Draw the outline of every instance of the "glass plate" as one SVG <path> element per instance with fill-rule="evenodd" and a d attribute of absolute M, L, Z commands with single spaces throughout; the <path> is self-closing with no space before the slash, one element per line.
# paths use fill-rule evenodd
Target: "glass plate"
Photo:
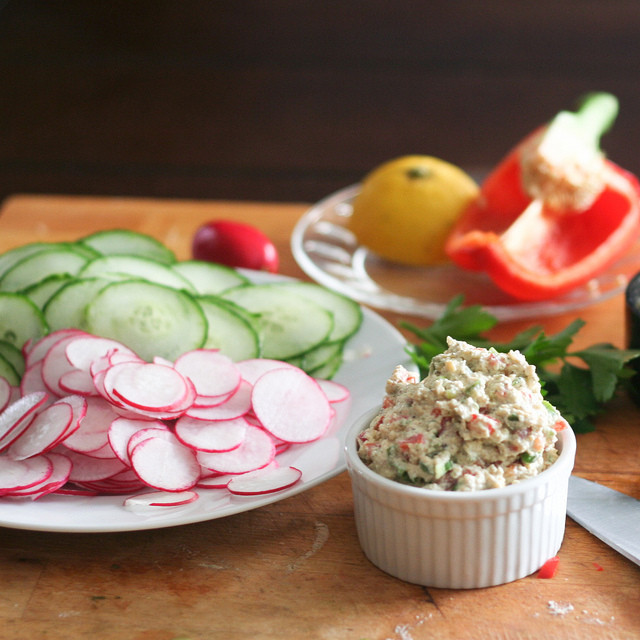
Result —
<path fill-rule="evenodd" d="M 399 265 L 386 261 L 359 245 L 347 226 L 352 210 L 351 203 L 361 187 L 356 184 L 336 192 L 313 206 L 298 222 L 291 236 L 291 249 L 298 264 L 308 276 L 325 286 L 375 308 L 434 319 L 441 315 L 447 303 L 457 294 L 464 294 L 466 304 L 480 304 L 500 320 L 515 320 L 554 315 L 577 310 L 603 301 L 623 291 L 630 278 L 640 270 L 640 244 L 636 244 L 626 256 L 596 279 L 562 297 L 543 302 L 523 302 L 515 300 L 497 288 L 485 274 L 462 270 L 451 264 L 425 268 Z"/>
<path fill-rule="evenodd" d="M 281 466 L 294 465 L 302 471 L 302 480 L 289 489 L 267 495 L 246 497 L 236 496 L 219 489 L 199 490 L 199 499 L 192 503 L 176 507 L 159 507 L 153 512 L 136 513 L 122 507 L 125 496 L 106 496 L 90 497 L 49 495 L 35 501 L 0 498 L 0 526 L 21 529 L 64 532 L 111 532 L 153 529 L 199 522 L 227 516 L 246 511 L 290 497 L 328 480 L 346 469 L 344 450 L 346 432 L 354 421 L 382 401 L 386 382 L 396 365 L 401 364 L 413 371 L 417 371 L 404 350 L 406 341 L 392 325 L 370 309 L 365 309 L 362 328 L 349 342 L 345 351 L 345 361 L 334 379 L 348 387 L 351 393 L 350 405 L 340 407 L 336 426 L 322 438 L 310 444 L 292 446 L 277 457 Z M 266 282 L 286 279 L 282 276 L 254 272 L 245 272 L 253 281 Z"/>

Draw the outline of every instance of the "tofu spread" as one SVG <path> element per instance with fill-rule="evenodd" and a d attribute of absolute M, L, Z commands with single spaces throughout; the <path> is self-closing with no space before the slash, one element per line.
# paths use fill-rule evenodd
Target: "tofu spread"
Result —
<path fill-rule="evenodd" d="M 448 350 L 432 358 L 428 375 L 421 381 L 401 365 L 396 368 L 387 383 L 382 408 L 358 438 L 358 453 L 363 462 L 380 475 L 400 482 L 435 490 L 472 491 L 503 487 L 537 475 L 557 459 L 557 432 L 568 424 L 552 405 L 544 400 L 536 371 L 518 350 L 502 353 L 448 338 Z"/>

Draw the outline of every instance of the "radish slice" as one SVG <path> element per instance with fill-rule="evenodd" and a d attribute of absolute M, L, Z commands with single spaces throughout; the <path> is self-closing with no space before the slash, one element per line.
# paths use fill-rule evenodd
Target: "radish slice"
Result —
<path fill-rule="evenodd" d="M 103 357 L 113 355 L 116 351 L 121 356 L 127 356 L 135 360 L 140 360 L 134 352 L 124 345 L 116 340 L 90 335 L 78 336 L 66 344 L 66 355 L 68 360 L 73 367 L 89 373 L 93 362 Z"/>
<path fill-rule="evenodd" d="M 144 440 L 154 437 L 162 438 L 168 441 L 176 441 L 176 437 L 172 431 L 162 422 L 162 426 L 152 426 L 138 431 L 132 435 L 127 444 L 127 454 L 130 458 L 133 449 Z"/>
<path fill-rule="evenodd" d="M 108 444 L 108 430 L 111 423 L 119 417 L 110 404 L 101 397 L 88 397 L 86 401 L 86 414 L 76 430 L 64 439 L 65 446 L 74 451 L 82 453 L 87 453 L 98 450 Z"/>
<path fill-rule="evenodd" d="M 197 500 L 199 496 L 195 491 L 189 490 L 176 492 L 154 491 L 140 494 L 127 498 L 124 502 L 125 508 L 132 509 L 136 509 L 148 507 L 171 507 L 180 506 L 191 503 Z"/>
<path fill-rule="evenodd" d="M 8 406 L 12 399 L 13 393 L 13 388 L 11 384 L 4 377 L 0 377 L 0 411 L 2 411 Z"/>
<path fill-rule="evenodd" d="M 247 425 L 244 442 L 238 447 L 230 451 L 218 453 L 197 452 L 197 458 L 200 464 L 206 469 L 220 473 L 230 473 L 235 474 L 244 473 L 265 467 L 275 458 L 275 446 L 269 435 L 261 429 L 251 425 Z"/>
<path fill-rule="evenodd" d="M 67 483 L 72 467 L 71 461 L 65 456 L 57 453 L 49 452 L 45 456 L 52 464 L 52 472 L 45 480 L 26 489 L 17 489 L 5 495 L 13 497 L 26 497 L 35 500 L 43 496 L 60 490 Z"/>
<path fill-rule="evenodd" d="M 72 335 L 57 341 L 47 352 L 42 361 L 42 369 L 41 374 L 45 385 L 50 391 L 58 396 L 63 396 L 67 393 L 60 385 L 60 379 L 67 373 L 74 371 L 76 369 L 69 362 L 66 355 L 66 346 L 76 338 Z"/>
<path fill-rule="evenodd" d="M 254 385 L 252 396 L 253 408 L 255 415 L 266 430 L 280 440 L 293 443 L 306 443 L 317 439 L 325 433 L 330 423 L 333 414 L 328 399 L 316 381 L 300 369 L 290 367 L 271 370 L 261 376 Z"/>
<path fill-rule="evenodd" d="M 214 406 L 199 406 L 197 397 L 193 406 L 186 410 L 185 415 L 200 420 L 227 420 L 242 417 L 250 411 L 251 407 L 251 399 L 252 387 L 247 381 L 242 380 L 237 390 L 229 398 Z"/>
<path fill-rule="evenodd" d="M 25 358 L 26 369 L 38 362 L 42 361 L 48 352 L 56 343 L 65 338 L 81 336 L 87 334 L 80 330 L 75 328 L 68 328 L 54 331 L 39 339 L 38 341 L 28 345 L 23 348 L 23 354 Z"/>
<path fill-rule="evenodd" d="M 43 456 L 39 456 L 23 460 L 16 460 L 3 456 L 0 465 L 0 495 L 7 492 L 26 489 L 44 482 L 50 477 L 53 471 L 53 464 L 50 458 Z"/>
<path fill-rule="evenodd" d="M 287 368 L 285 367 L 297 368 L 292 365 L 282 361 L 270 359 L 253 358 L 236 363 L 237 366 L 243 379 L 253 385 L 263 374 L 274 369 Z"/>
<path fill-rule="evenodd" d="M 237 448 L 243 443 L 248 425 L 247 421 L 241 418 L 211 422 L 204 421 L 183 416 L 176 421 L 175 428 L 175 435 L 182 443 L 198 451 L 211 452 L 223 452 L 232 450 Z"/>
<path fill-rule="evenodd" d="M 209 398 L 224 397 L 234 392 L 240 384 L 241 380 L 240 372 L 231 358 L 211 349 L 196 349 L 180 356 L 175 362 L 175 369 L 193 382 L 197 395 Z"/>
<path fill-rule="evenodd" d="M 119 459 L 126 464 L 130 466 L 130 460 L 127 448 L 130 440 L 133 435 L 142 430 L 148 428 L 155 428 L 166 429 L 165 424 L 159 421 L 152 422 L 148 420 L 119 417 L 111 422 L 108 429 L 108 440 L 112 450 Z"/>
<path fill-rule="evenodd" d="M 44 392 L 50 395 L 50 392 L 45 385 L 42 376 L 42 369 L 43 365 L 42 360 L 25 369 L 20 384 L 20 392 L 23 397 L 31 393 L 38 392 Z"/>
<path fill-rule="evenodd" d="M 266 494 L 283 490 L 292 486 L 300 480 L 302 473 L 299 469 L 290 466 L 288 467 L 281 467 L 274 469 L 260 470 L 232 477 L 228 483 L 227 488 L 232 494 L 249 496 Z"/>
<path fill-rule="evenodd" d="M 6 453 L 15 460 L 23 460 L 46 452 L 60 442 L 72 423 L 73 413 L 71 405 L 64 403 L 54 403 L 37 414 L 27 429 L 11 444 Z"/>
<path fill-rule="evenodd" d="M 316 379 L 317 382 L 331 403 L 340 403 L 350 398 L 350 391 L 343 385 L 332 380 L 320 379 Z"/>
<path fill-rule="evenodd" d="M 44 404 L 48 397 L 45 392 L 34 392 L 21 398 L 7 407 L 0 415 L 0 450 L 5 449 L 27 428 L 37 409 Z"/>
<path fill-rule="evenodd" d="M 64 454 L 71 460 L 73 467 L 68 481 L 82 483 L 103 480 L 111 477 L 128 468 L 128 467 L 117 458 L 101 459 L 92 457 L 85 454 L 73 451 L 62 447 L 57 448 L 55 452 Z"/>
<path fill-rule="evenodd" d="M 130 455 L 132 468 L 141 480 L 150 487 L 171 492 L 182 491 L 192 488 L 196 483 L 200 475 L 200 466 L 193 451 L 176 440 L 171 441 L 158 437 L 153 437 L 142 441 L 131 450 Z"/>
<path fill-rule="evenodd" d="M 147 411 L 177 411 L 184 410 L 190 406 L 195 398 L 195 392 L 193 387 L 184 376 L 173 368 L 162 364 L 126 362 L 113 366 L 107 370 L 103 382 L 104 389 L 109 396 L 114 396 L 131 408 Z"/>
<path fill-rule="evenodd" d="M 64 392 L 85 395 L 96 395 L 97 392 L 90 373 L 76 369 L 62 374 L 58 381 L 58 385 Z"/>

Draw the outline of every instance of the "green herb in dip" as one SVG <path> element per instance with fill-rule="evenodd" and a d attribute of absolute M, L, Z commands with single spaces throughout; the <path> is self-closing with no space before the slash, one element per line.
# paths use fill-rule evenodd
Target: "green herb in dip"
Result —
<path fill-rule="evenodd" d="M 536 475 L 552 464 L 557 458 L 557 431 L 569 425 L 542 396 L 540 383 L 534 367 L 517 351 L 505 353 L 477 347 L 448 338 L 448 350 L 432 359 L 427 377 L 421 381 L 403 367 L 397 367 L 388 381 L 381 411 L 358 437 L 358 456 L 374 471 L 387 478 L 431 489 L 471 491 L 502 487 Z"/>

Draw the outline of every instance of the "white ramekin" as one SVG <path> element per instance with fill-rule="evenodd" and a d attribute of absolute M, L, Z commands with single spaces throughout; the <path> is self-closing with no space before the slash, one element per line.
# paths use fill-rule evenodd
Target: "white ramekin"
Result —
<path fill-rule="evenodd" d="M 469 492 L 444 492 L 409 486 L 385 478 L 370 470 L 357 456 L 356 435 L 365 428 L 377 412 L 377 408 L 363 416 L 350 428 L 346 442 L 346 459 L 352 485 L 356 525 L 360 544 L 365 554 L 374 565 L 393 576 L 406 581 L 436 588 L 479 588 L 507 583 L 533 573 L 558 552 L 564 538 L 568 482 L 575 460 L 576 440 L 573 431 L 568 428 L 559 433 L 558 447 L 560 455 L 554 464 L 538 476 L 504 488 Z"/>

